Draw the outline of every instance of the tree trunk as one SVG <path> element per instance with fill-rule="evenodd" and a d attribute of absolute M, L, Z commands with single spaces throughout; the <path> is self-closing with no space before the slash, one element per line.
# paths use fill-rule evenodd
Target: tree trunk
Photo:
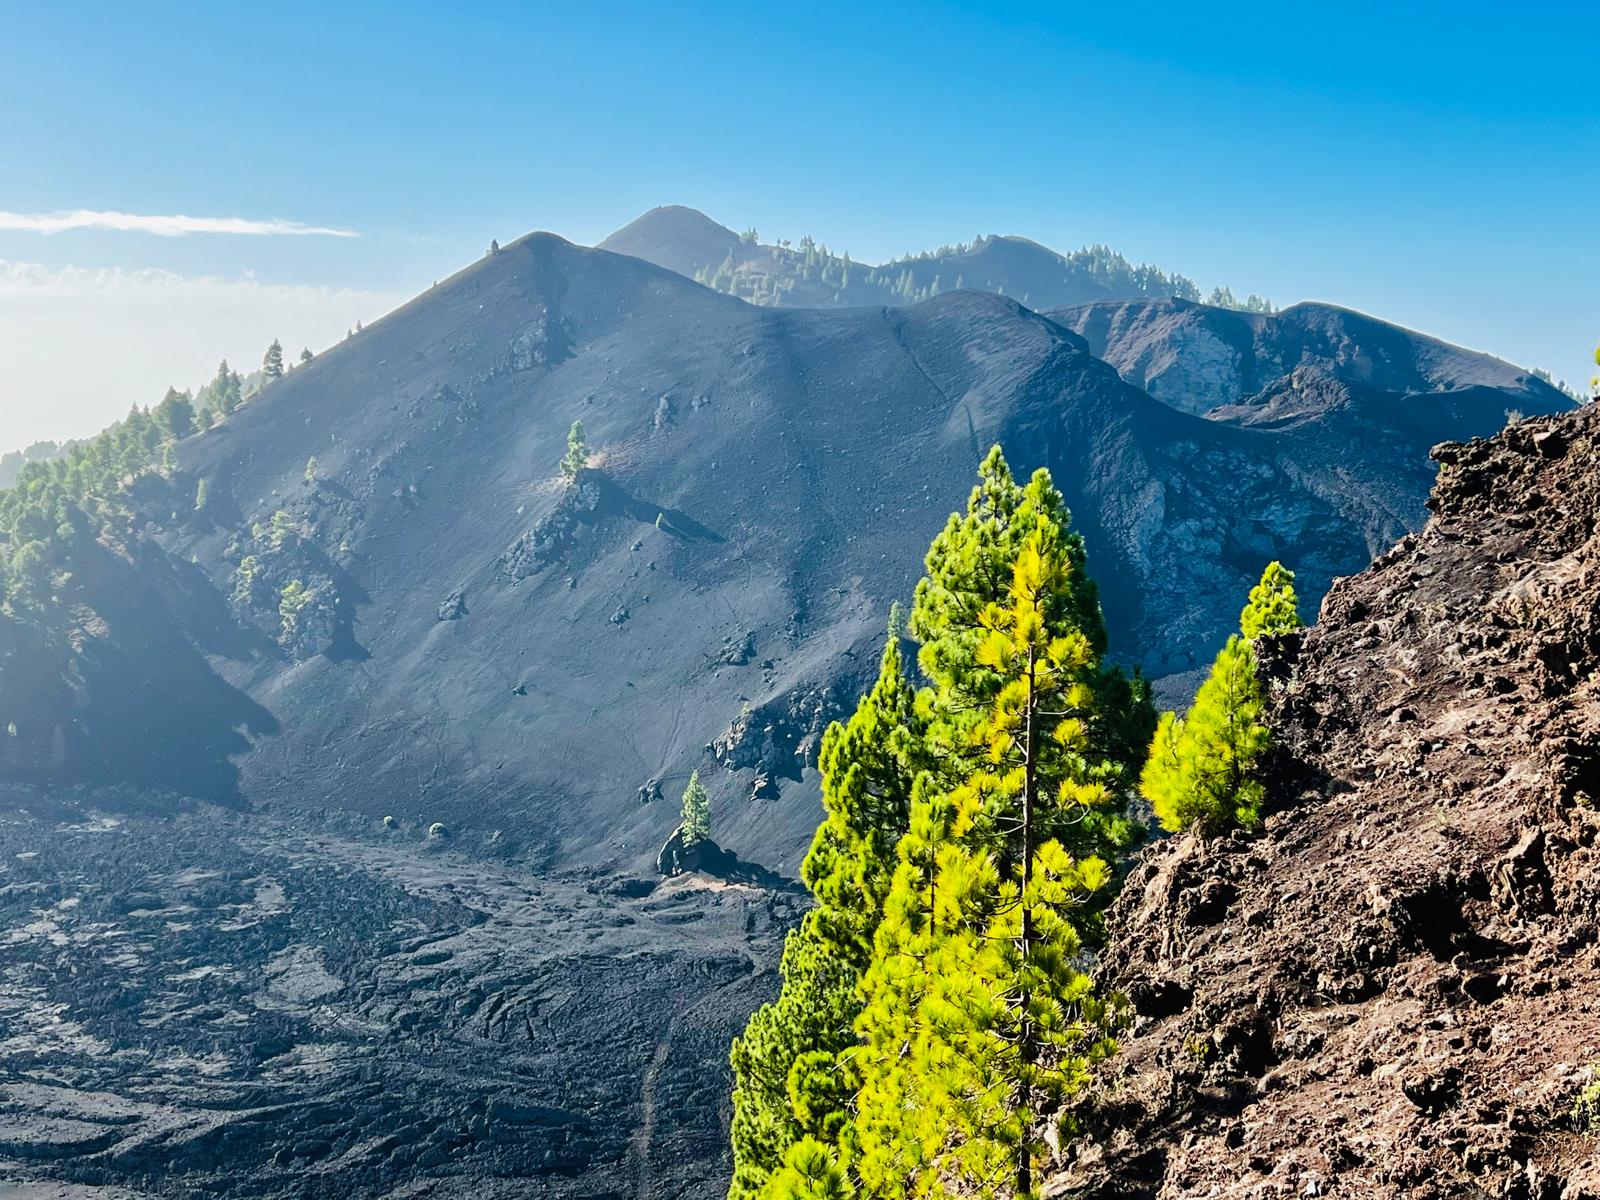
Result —
<path fill-rule="evenodd" d="M 1030 645 L 1028 659 L 1026 713 L 1024 752 L 1024 787 L 1021 838 L 1021 922 L 1019 943 L 1020 961 L 1025 971 L 1033 942 L 1033 921 L 1027 898 L 1031 877 L 1037 780 L 1037 729 L 1038 707 L 1036 672 L 1036 650 Z M 1027 1105 L 1032 1065 L 1036 1055 L 1035 1036 L 1030 1024 L 1031 992 L 1025 987 L 1018 996 L 1021 1009 L 1018 1050 L 1021 1067 L 1014 1099 L 1019 1110 Z M 1020 1199 L 1031 1195 L 1031 1156 L 1026 1132 L 1018 1148 L 1016 1172 L 1016 1195 Z"/>

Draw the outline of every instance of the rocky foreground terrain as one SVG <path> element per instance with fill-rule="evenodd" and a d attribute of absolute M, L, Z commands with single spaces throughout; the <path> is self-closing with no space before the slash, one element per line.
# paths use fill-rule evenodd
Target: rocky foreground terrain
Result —
<path fill-rule="evenodd" d="M 1186 836 L 1147 848 L 1115 910 L 1105 975 L 1131 995 L 1139 1014 L 1100 1106 L 1087 1117 L 1095 1139 L 1057 1174 L 1050 1194 L 1085 1198 L 1305 1196 L 1589 1200 L 1600 1195 L 1600 1133 L 1572 1115 L 1579 1093 L 1600 1078 L 1600 406 L 1560 419 L 1522 422 L 1494 440 L 1439 446 L 1433 520 L 1361 574 L 1333 586 L 1315 627 L 1266 655 L 1280 756 L 1264 830 L 1205 846 Z"/>

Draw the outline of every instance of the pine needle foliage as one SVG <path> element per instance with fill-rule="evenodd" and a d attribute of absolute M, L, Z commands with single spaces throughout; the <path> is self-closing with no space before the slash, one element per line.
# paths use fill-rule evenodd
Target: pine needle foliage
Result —
<path fill-rule="evenodd" d="M 569 430 L 567 450 L 560 463 L 561 472 L 569 483 L 576 481 L 587 465 L 588 453 L 585 434 L 581 421 L 574 421 Z"/>
<path fill-rule="evenodd" d="M 1293 586 L 1294 574 L 1277 561 L 1273 561 L 1266 567 L 1260 580 L 1251 590 L 1247 604 L 1241 614 L 1241 635 L 1251 641 L 1263 636 L 1272 636 L 1293 631 L 1301 626 L 1295 592 Z"/>
<path fill-rule="evenodd" d="M 1019 485 L 997 447 L 981 464 L 978 487 L 932 543 L 907 625 L 925 686 L 914 693 L 905 676 L 896 619 L 875 687 L 847 725 L 830 728 L 822 756 L 825 818 L 802 872 L 818 903 L 786 943 L 780 999 L 758 1012 L 734 1048 L 733 1200 L 968 1195 L 1007 1198 L 1031 1195 L 1042 1127 L 1111 1049 L 1119 1011 L 1098 998 L 1080 965 L 1113 881 L 1112 861 L 1142 833 L 1125 815 L 1125 791 L 1156 722 L 1145 685 L 1101 664 L 1106 638 L 1097 593 L 1062 498 L 1045 471 Z"/>
<path fill-rule="evenodd" d="M 1255 639 L 1291 632 L 1300 626 L 1292 573 L 1276 561 L 1267 566 L 1241 614 L 1241 634 L 1229 637 L 1186 716 L 1166 712 L 1160 720 L 1140 782 L 1141 791 L 1166 829 L 1174 833 L 1195 828 L 1202 836 L 1216 836 L 1234 828 L 1251 828 L 1259 822 L 1264 792 L 1257 770 L 1271 743 L 1270 732 L 1262 720 L 1264 704 L 1255 651 Z"/>
<path fill-rule="evenodd" d="M 710 804 L 709 794 L 698 778 L 698 771 L 693 771 L 691 775 L 682 798 L 682 839 L 685 847 L 692 847 L 711 839 Z"/>
<path fill-rule="evenodd" d="M 795 1145 L 786 1156 L 785 1163 L 763 1194 L 767 1200 L 854 1200 L 858 1193 L 846 1171 L 840 1168 L 830 1147 L 814 1138 L 807 1137 Z"/>
<path fill-rule="evenodd" d="M 855 1165 L 867 1194 L 885 1197 L 1025 1197 L 1033 1195 L 1042 1120 L 1083 1087 L 1093 1066 L 1113 1051 L 1118 1012 L 1099 998 L 1080 964 L 1084 915 L 1113 879 L 1108 856 L 1127 838 L 1118 764 L 1097 756 L 1092 745 L 1099 628 L 1078 625 L 1092 592 L 1081 572 L 1082 548 L 1053 517 L 1054 489 L 1037 476 L 1018 515 L 1031 530 L 1012 564 L 1008 592 L 974 613 L 977 639 L 951 637 L 948 656 L 926 655 L 947 677 L 920 701 L 940 728 L 950 788 L 923 779 L 864 991 L 869 1000 L 857 1028 L 866 1045 L 859 1052 Z M 912 627 L 936 632 L 925 603 Z M 965 699 L 986 694 L 988 703 L 971 712 Z"/>
<path fill-rule="evenodd" d="M 749 1200 L 765 1194 L 792 1148 L 808 1138 L 834 1145 L 844 1137 L 853 1085 L 839 1056 L 857 1043 L 853 1027 L 861 1008 L 857 992 L 896 863 L 895 850 L 908 818 L 919 736 L 911 688 L 904 675 L 898 637 L 890 636 L 882 657 L 878 680 L 847 723 L 835 723 L 826 731 L 819 761 L 825 814 L 800 873 L 818 902 L 787 940 L 780 968 L 784 983 L 778 999 L 758 1011 L 732 1049 L 734 1175 L 731 1200 Z M 824 1195 L 808 1159 L 787 1173 L 784 1196 Z"/>

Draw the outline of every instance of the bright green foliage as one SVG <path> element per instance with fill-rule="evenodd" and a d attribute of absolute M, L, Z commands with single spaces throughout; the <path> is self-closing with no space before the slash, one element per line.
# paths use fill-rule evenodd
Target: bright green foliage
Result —
<path fill-rule="evenodd" d="M 588 464 L 588 454 L 584 432 L 581 421 L 574 421 L 569 431 L 567 451 L 560 464 L 561 471 L 569 482 L 575 481 Z"/>
<path fill-rule="evenodd" d="M 312 592 L 298 579 L 285 584 L 280 597 L 279 612 L 281 623 L 281 640 L 286 644 L 292 644 L 299 634 L 301 615 L 312 599 Z"/>
<path fill-rule="evenodd" d="M 1241 614 L 1241 632 L 1244 638 L 1251 640 L 1261 637 L 1291 632 L 1301 626 L 1293 584 L 1294 574 L 1276 560 L 1267 566 L 1258 584 L 1253 587 L 1247 604 Z"/>
<path fill-rule="evenodd" d="M 691 847 L 709 840 L 711 834 L 709 794 L 698 778 L 698 771 L 693 771 L 682 798 L 682 839 L 685 847 Z"/>
<path fill-rule="evenodd" d="M 1091 585 L 1081 576 L 1082 544 L 1066 532 L 1048 476 L 1037 476 L 1005 526 L 1029 530 L 1011 566 L 1007 594 L 980 607 L 969 630 L 963 606 L 941 605 L 935 582 L 920 588 L 912 627 L 944 638 L 924 643 L 924 660 L 939 684 L 918 699 L 950 748 L 940 775 L 956 783 L 941 792 L 923 777 L 864 991 L 869 1000 L 857 1027 L 866 1044 L 855 1062 L 864 1082 L 857 1097 L 856 1168 L 871 1196 L 1033 1196 L 1040 1120 L 1083 1087 L 1093 1066 L 1112 1051 L 1116 1013 L 1099 1000 L 1078 962 L 1084 913 L 1113 877 L 1109 863 L 1095 849 L 1113 849 L 1124 841 L 1119 768 L 1092 749 L 1099 626 Z M 941 578 L 937 541 L 929 559 L 930 581 Z M 988 701 L 971 713 L 967 701 L 980 694 Z M 956 565 L 984 567 L 982 555 Z M 962 622 L 937 624 L 953 612 Z"/>
<path fill-rule="evenodd" d="M 194 508 L 197 513 L 206 511 L 209 501 L 209 491 L 207 479 L 201 478 L 197 484 Z"/>
<path fill-rule="evenodd" d="M 808 1136 L 789 1149 L 783 1165 L 762 1194 L 765 1200 L 852 1200 L 858 1193 L 845 1171 L 840 1168 L 835 1152 L 831 1147 Z"/>
<path fill-rule="evenodd" d="M 888 639 L 876 684 L 846 724 L 834 723 L 825 734 L 820 759 L 825 816 L 800 871 L 818 902 L 786 941 L 781 967 L 784 984 L 778 999 L 757 1012 L 730 1054 L 735 1076 L 732 1140 L 734 1156 L 733 1200 L 753 1200 L 771 1185 L 790 1148 L 807 1135 L 834 1144 L 846 1137 L 852 1079 L 839 1056 L 857 1043 L 853 1025 L 861 1007 L 856 989 L 872 952 L 873 938 L 895 865 L 895 846 L 906 826 L 918 740 L 911 688 L 904 677 L 897 637 Z M 803 1190 L 778 1195 L 808 1195 Z"/>
<path fill-rule="evenodd" d="M 262 374 L 263 384 L 283 377 L 284 372 L 283 349 L 281 343 L 275 338 L 265 352 L 262 367 Z"/>
<path fill-rule="evenodd" d="M 283 510 L 277 510 L 273 516 L 268 536 L 273 550 L 280 550 L 299 536 L 299 529 L 289 513 Z"/>
<path fill-rule="evenodd" d="M 262 567 L 259 557 L 255 555 L 246 555 L 241 560 L 235 572 L 232 599 L 234 604 L 243 607 L 248 607 L 254 603 L 257 582 L 260 577 Z"/>
<path fill-rule="evenodd" d="M 1107 641 L 1096 584 L 1087 574 L 1087 556 L 1081 537 L 1070 530 L 1070 513 L 1046 470 L 1040 469 L 1025 486 L 1017 484 L 997 445 L 985 458 L 965 513 L 953 515 L 933 542 L 926 559 L 927 574 L 917 585 L 909 629 L 921 646 L 917 662 L 933 686 L 919 695 L 919 707 L 930 721 L 929 734 L 942 783 L 962 782 L 974 767 L 973 731 L 986 717 L 1005 680 L 979 661 L 978 649 L 991 633 L 983 618 L 990 605 L 1010 602 L 1015 566 L 1025 547 L 1039 536 L 1061 563 L 1040 600 L 1045 626 L 1058 632 L 1075 631 L 1084 637 L 1088 653 L 1075 678 L 1092 690 L 1096 717 L 1088 731 L 1092 753 L 1119 766 L 1131 775 L 1143 758 L 1154 716 L 1147 685 L 1099 662 Z M 1068 847 L 1073 853 L 1110 857 L 1129 848 L 1142 833 L 1119 803 L 1084 813 Z"/>
<path fill-rule="evenodd" d="M 1187 716 L 1166 713 L 1160 720 L 1140 782 L 1141 792 L 1149 800 L 1164 828 L 1174 832 L 1195 828 L 1204 836 L 1213 836 L 1237 827 L 1249 828 L 1258 823 L 1264 792 L 1257 770 L 1270 745 L 1270 732 L 1261 720 L 1264 705 L 1253 639 L 1290 632 L 1300 626 L 1292 573 L 1276 561 L 1267 566 L 1241 615 L 1242 636 L 1232 636 L 1217 657 Z"/>
<path fill-rule="evenodd" d="M 1270 733 L 1260 720 L 1263 704 L 1252 643 L 1234 634 L 1220 653 L 1186 717 L 1163 714 L 1141 780 L 1141 792 L 1151 803 L 1164 828 L 1174 832 L 1194 828 L 1210 837 L 1236 827 L 1252 828 L 1259 820 L 1263 789 L 1254 772 L 1270 744 Z"/>
<path fill-rule="evenodd" d="M 313 485 L 317 482 L 318 476 L 318 461 L 314 455 L 307 460 L 304 475 L 304 479 L 307 484 Z"/>
<path fill-rule="evenodd" d="M 1115 1013 L 1097 998 L 1077 963 L 1113 879 L 1109 860 L 1140 834 L 1125 815 L 1123 787 L 1154 722 L 1146 687 L 1102 666 L 1105 630 L 1081 543 L 1046 472 L 1019 486 L 997 448 L 986 458 L 966 512 L 956 514 L 932 544 L 908 623 L 928 686 L 914 696 L 902 673 L 896 620 L 876 686 L 847 726 L 831 728 L 823 750 L 825 818 L 802 872 L 819 903 L 785 945 L 781 998 L 758 1013 L 735 1047 L 734 1200 L 804 1196 L 1015 1196 L 1031 1193 L 1041 1120 L 1081 1087 L 1091 1065 L 1110 1051 Z"/>

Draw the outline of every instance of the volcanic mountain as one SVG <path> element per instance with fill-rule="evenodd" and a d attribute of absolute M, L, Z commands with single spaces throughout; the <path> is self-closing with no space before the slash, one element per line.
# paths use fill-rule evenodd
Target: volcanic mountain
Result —
<path fill-rule="evenodd" d="M 253 728 L 236 793 L 251 802 L 337 798 L 342 810 L 439 822 L 546 864 L 648 865 L 675 818 L 666 797 L 697 767 L 716 768 L 724 842 L 778 870 L 792 870 L 815 821 L 809 765 L 824 723 L 843 710 L 873 661 L 890 603 L 908 597 L 926 541 L 965 491 L 984 449 L 1000 442 L 1019 471 L 1050 467 L 1088 542 L 1118 657 L 1159 679 L 1206 662 L 1263 561 L 1291 561 L 1313 599 L 1420 518 L 1427 471 L 1419 462 L 1393 479 L 1382 468 L 1409 449 L 1379 420 L 1359 438 L 1310 423 L 1197 418 L 1130 385 L 1064 326 L 1001 297 L 966 291 L 901 310 L 769 311 L 752 307 L 635 260 L 535 234 L 490 256 L 271 386 L 221 426 L 182 445 L 171 497 L 151 482 L 145 551 L 170 565 L 137 571 L 148 591 L 165 591 L 173 624 L 206 658 L 155 651 L 164 671 L 182 660 L 238 698 L 183 712 L 198 683 L 66 727 L 66 776 L 117 777 L 122 742 L 160 748 L 163 728 L 219 721 L 205 780 L 243 747 L 226 727 Z M 1568 404 L 1521 383 L 1476 405 L 1426 400 L 1430 437 L 1492 432 L 1512 404 Z M 574 420 L 586 428 L 592 466 L 571 486 L 553 470 Z M 317 593 L 288 652 L 279 646 L 283 596 L 293 582 Z M 125 626 L 148 615 L 108 621 L 112 635 L 83 643 L 108 662 Z M 124 563 L 81 572 L 119 594 Z M 62 739 L 29 714 L 40 744 Z M 185 513 L 203 484 L 205 512 Z M 128 672 L 149 671 L 129 649 Z"/>
<path fill-rule="evenodd" d="M 0 1043 L 7 1051 L 0 1175 L 266 1198 L 340 1186 L 388 1191 L 446 1178 L 485 1194 L 609 1195 L 716 1195 L 723 1173 L 726 1044 L 771 986 L 780 936 L 799 910 L 791 879 L 818 817 L 815 751 L 825 722 L 847 710 L 876 661 L 890 604 L 909 598 L 927 542 L 969 490 L 980 456 L 1000 442 L 1018 473 L 1049 466 L 1087 541 L 1118 659 L 1173 683 L 1211 656 L 1265 560 L 1283 558 L 1312 600 L 1425 515 L 1426 462 L 1386 471 L 1423 441 L 1493 432 L 1509 408 L 1553 412 L 1569 402 L 1476 357 L 1395 409 L 1337 376 L 1295 393 L 1295 419 L 1253 420 L 1247 383 L 1204 417 L 1141 390 L 1066 324 L 993 293 L 953 291 L 912 307 L 758 308 L 635 258 L 535 234 L 500 249 L 286 376 L 127 488 L 133 518 L 74 548 L 56 582 L 64 630 L 0 619 L 0 903 L 16 936 L 0 949 Z M 712 790 L 716 873 L 657 883 L 655 864 L 694 769 Z M 570 480 L 557 470 L 573 422 L 583 423 L 589 464 Z M 1376 359 L 1400 330 L 1351 324 L 1351 344 Z"/>

